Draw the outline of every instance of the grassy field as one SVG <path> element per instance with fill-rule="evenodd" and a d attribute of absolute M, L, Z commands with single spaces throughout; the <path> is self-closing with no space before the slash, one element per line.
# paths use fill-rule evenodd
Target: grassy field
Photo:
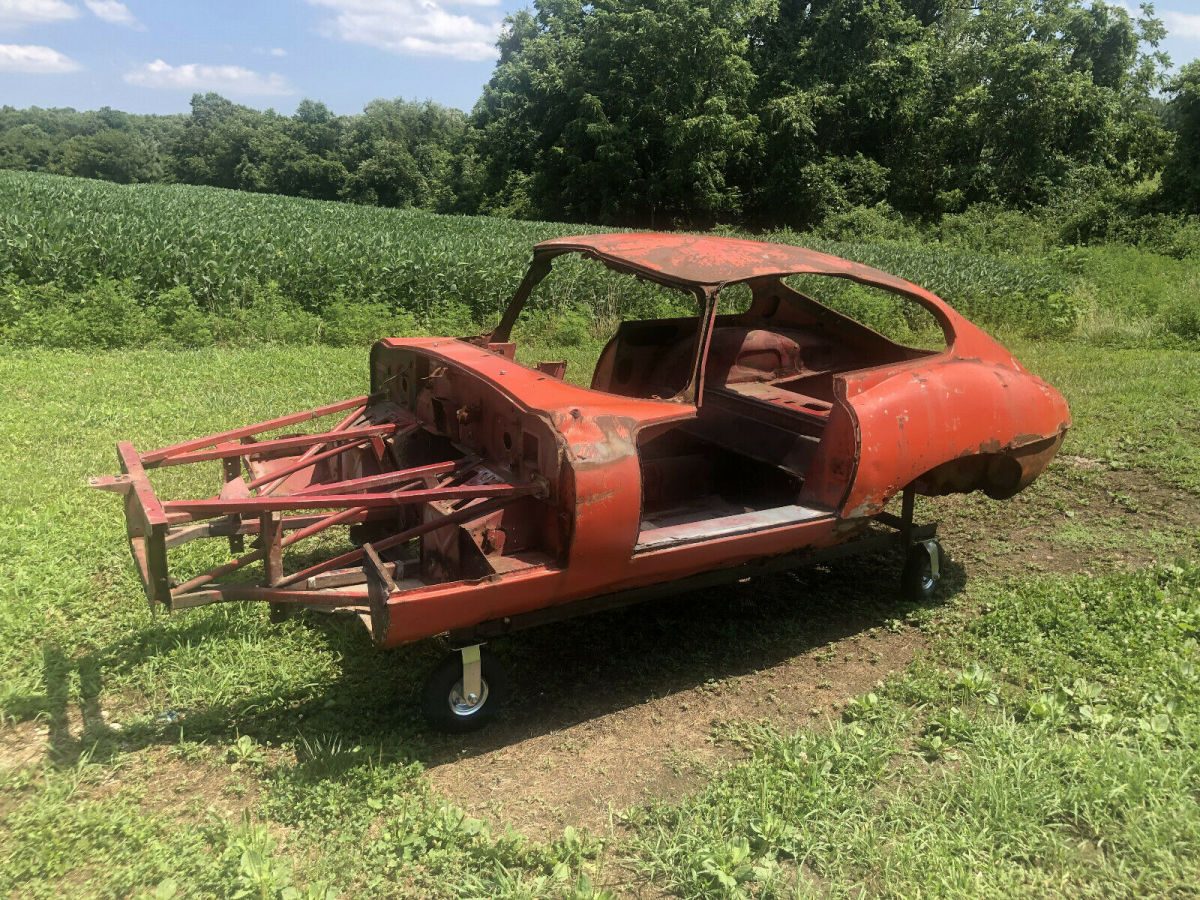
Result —
<path fill-rule="evenodd" d="M 1193 563 L 1200 520 L 1180 515 L 1200 492 L 1196 410 L 1200 373 L 1195 353 L 1103 350 L 1015 341 L 1017 354 L 1064 389 L 1079 423 L 1054 470 L 1015 505 L 971 500 L 941 508 L 951 552 L 963 558 L 937 605 L 910 610 L 889 597 L 895 560 L 861 562 L 799 577 L 811 600 L 795 604 L 796 581 L 785 579 L 658 605 L 631 635 L 628 617 L 611 616 L 527 634 L 498 645 L 517 685 L 513 722 L 491 737 L 455 742 L 427 734 L 413 711 L 420 678 L 439 652 L 429 645 L 380 654 L 360 631 L 314 617 L 271 626 L 260 608 L 219 608 L 151 621 L 128 562 L 117 503 L 83 486 L 87 476 L 112 470 L 114 441 L 131 436 L 143 447 L 361 390 L 366 360 L 359 350 L 281 348 L 198 352 L 14 353 L 0 361 L 7 392 L 0 415 L 9 450 L 0 491 L 0 691 L 0 891 L 13 896 L 345 896 L 597 896 L 642 885 L 689 896 L 1132 895 L 1188 892 L 1197 880 L 1200 734 L 1194 661 L 1200 618 L 1200 572 Z M 732 690 L 732 705 L 700 726 L 704 739 L 676 746 L 656 765 L 684 772 L 686 785 L 617 809 L 603 825 L 571 824 L 571 808 L 546 821 L 482 802 L 468 813 L 438 786 L 508 753 L 529 785 L 559 786 L 555 758 L 584 759 L 587 728 L 661 696 L 686 706 Z M 1009 514 L 1005 530 L 1044 516 L 1045 547 L 1072 550 L 1065 566 L 1001 565 L 996 549 L 967 537 Z M 851 700 L 841 649 L 857 635 L 878 634 L 881 654 L 892 640 L 914 640 L 928 648 L 892 676 L 869 673 L 866 692 Z M 776 709 L 763 684 L 798 659 L 811 659 L 826 698 L 819 710 Z M 557 750 L 520 755 L 529 737 L 552 739 Z M 1114 527 L 1127 567 L 1107 559 Z M 598 696 L 580 701 L 576 685 Z"/>
<path fill-rule="evenodd" d="M 920 516 L 939 520 L 952 559 L 935 602 L 912 607 L 893 596 L 900 559 L 859 559 L 526 632 L 495 644 L 514 685 L 506 718 L 484 734 L 452 739 L 429 733 L 416 714 L 419 684 L 442 650 L 431 643 L 380 653 L 358 627 L 309 614 L 273 625 L 260 607 L 213 607 L 152 620 L 129 561 L 119 501 L 86 487 L 87 476 L 113 472 L 118 439 L 144 448 L 361 393 L 366 381 L 365 341 L 383 332 L 464 331 L 484 323 L 516 282 L 532 241 L 574 230 L 571 226 L 461 219 L 189 188 L 120 186 L 0 172 L 0 428 L 6 451 L 0 472 L 0 897 L 215 897 L 1015 897 L 1195 896 L 1200 868 L 1200 368 L 1199 263 L 1113 246 L 1017 253 L 919 241 L 834 244 L 779 234 L 885 267 L 932 287 L 991 326 L 1028 366 L 1064 391 L 1076 423 L 1058 459 L 1032 488 L 1005 504 L 971 496 L 921 502 Z M 614 320 L 627 312 L 665 312 L 676 302 L 649 288 L 620 296 L 609 279 L 568 265 L 520 333 L 522 359 L 568 358 L 568 378 L 584 381 Z M 835 291 L 832 301 L 903 337 L 921 337 L 918 324 L 860 291 Z"/>

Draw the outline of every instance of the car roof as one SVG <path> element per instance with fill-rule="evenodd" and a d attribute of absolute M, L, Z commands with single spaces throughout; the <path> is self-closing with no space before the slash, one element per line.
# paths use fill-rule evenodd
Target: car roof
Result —
<path fill-rule="evenodd" d="M 1019 366 L 1012 355 L 935 294 L 905 279 L 866 265 L 802 247 L 719 236 L 645 232 L 580 235 L 547 240 L 535 245 L 533 273 L 540 259 L 548 264 L 554 256 L 574 252 L 602 261 L 609 268 L 637 275 L 662 284 L 688 290 L 709 290 L 758 278 L 805 274 L 839 277 L 886 290 L 914 301 L 931 312 L 943 330 L 949 352 L 955 355 L 999 359 L 1007 365 Z"/>
<path fill-rule="evenodd" d="M 928 292 L 905 280 L 875 268 L 802 247 L 720 236 L 667 233 L 605 233 L 551 239 L 535 245 L 535 253 L 549 255 L 577 252 L 600 259 L 610 267 L 644 275 L 657 281 L 692 286 L 738 283 L 761 277 L 800 274 L 815 274 L 842 277 L 916 297 L 929 297 Z"/>

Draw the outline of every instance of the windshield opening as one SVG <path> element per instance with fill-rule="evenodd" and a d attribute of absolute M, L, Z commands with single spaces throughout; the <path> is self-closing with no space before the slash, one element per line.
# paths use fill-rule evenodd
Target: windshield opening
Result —
<path fill-rule="evenodd" d="M 584 386 L 592 385 L 597 363 L 606 347 L 625 323 L 648 321 L 677 322 L 693 344 L 700 325 L 701 304 L 695 294 L 678 287 L 670 287 L 623 272 L 616 271 L 585 257 L 569 254 L 554 258 L 551 270 L 534 288 L 513 326 L 510 339 L 517 344 L 517 361 L 531 366 L 548 358 L 567 362 L 565 380 Z"/>

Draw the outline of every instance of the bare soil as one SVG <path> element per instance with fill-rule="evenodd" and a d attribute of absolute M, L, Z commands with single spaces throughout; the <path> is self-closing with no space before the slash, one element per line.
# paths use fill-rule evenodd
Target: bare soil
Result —
<path fill-rule="evenodd" d="M 653 800 L 671 801 L 698 787 L 714 768 L 743 755 L 738 745 L 714 739 L 714 726 L 740 720 L 769 719 L 776 728 L 785 731 L 807 726 L 831 714 L 845 698 L 868 691 L 883 677 L 906 666 L 925 640 L 916 630 L 906 629 L 898 634 L 856 635 L 759 670 L 684 689 L 468 757 L 436 766 L 428 773 L 437 790 L 475 814 L 510 823 L 532 837 L 547 839 L 560 836 L 567 825 L 604 833 L 623 810 Z"/>
<path fill-rule="evenodd" d="M 142 791 L 141 803 L 144 810 L 185 816 L 210 809 L 233 821 L 257 804 L 261 791 L 252 771 L 234 772 L 220 748 L 202 748 L 199 757 L 184 759 L 174 745 L 144 744 L 144 738 L 132 742 L 141 752 L 137 767 L 118 767 L 89 773 L 89 777 L 80 782 L 77 797 L 98 801 L 125 791 Z M 80 760 L 83 752 L 104 735 L 123 743 L 121 726 L 109 720 L 121 718 L 101 709 L 97 698 L 61 703 L 48 717 L 6 724 L 0 728 L 0 772 L 44 765 L 72 765 Z M 4 797 L 0 794 L 0 814 L 5 810 Z"/>
<path fill-rule="evenodd" d="M 46 726 L 34 721 L 7 723 L 0 727 L 0 770 L 13 770 L 38 763 L 47 753 L 49 730 Z"/>
<path fill-rule="evenodd" d="M 1163 554 L 1172 554 L 1200 540 L 1200 498 L 1159 481 L 1153 474 L 1140 470 L 1113 470 L 1100 460 L 1068 455 L 1060 458 L 1030 489 L 1007 501 L 997 502 L 975 495 L 940 498 L 928 505 L 940 515 L 940 539 L 970 577 L 989 579 L 1043 573 L 1099 575 L 1108 572 L 1141 568 Z"/>

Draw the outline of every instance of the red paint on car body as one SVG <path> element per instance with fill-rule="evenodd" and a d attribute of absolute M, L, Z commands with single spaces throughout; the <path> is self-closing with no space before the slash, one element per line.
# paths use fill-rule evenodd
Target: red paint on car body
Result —
<path fill-rule="evenodd" d="M 247 598 L 358 613 L 379 645 L 394 646 L 444 632 L 463 633 L 529 613 L 847 542 L 865 530 L 898 492 L 946 493 L 979 489 L 1002 499 L 1024 488 L 1047 466 L 1071 424 L 1067 406 L 1056 390 L 1023 368 L 1006 349 L 928 290 L 874 268 L 803 248 L 728 238 L 671 234 L 607 234 L 554 239 L 535 246 L 532 264 L 496 330 L 474 338 L 386 338 L 371 350 L 369 395 L 142 454 L 121 445 L 122 474 L 95 484 L 124 494 L 131 549 L 152 604 L 176 608 Z M 588 389 L 562 380 L 563 363 L 517 364 L 511 331 L 525 304 L 556 258 L 569 252 L 690 294 L 698 304 L 695 317 L 623 323 L 602 353 Z M 793 274 L 844 278 L 901 296 L 928 309 L 945 335 L 945 350 L 905 348 L 820 304 L 784 281 Z M 225 537 L 236 555 L 246 534 L 274 544 L 232 559 L 215 574 L 172 587 L 166 571 L 166 550 L 199 537 Z M 215 499 L 161 502 L 150 485 L 147 469 L 221 459 L 225 486 Z M 330 525 L 353 523 L 365 545 L 288 572 L 278 549 Z M 353 409 L 330 432 L 259 440 L 274 428 Z M 716 300 L 723 286 L 747 283 L 752 305 L 741 313 L 719 314 Z M 262 560 L 260 585 L 228 585 L 222 578 Z M 285 516 L 311 506 L 326 497 L 329 513 Z"/>

